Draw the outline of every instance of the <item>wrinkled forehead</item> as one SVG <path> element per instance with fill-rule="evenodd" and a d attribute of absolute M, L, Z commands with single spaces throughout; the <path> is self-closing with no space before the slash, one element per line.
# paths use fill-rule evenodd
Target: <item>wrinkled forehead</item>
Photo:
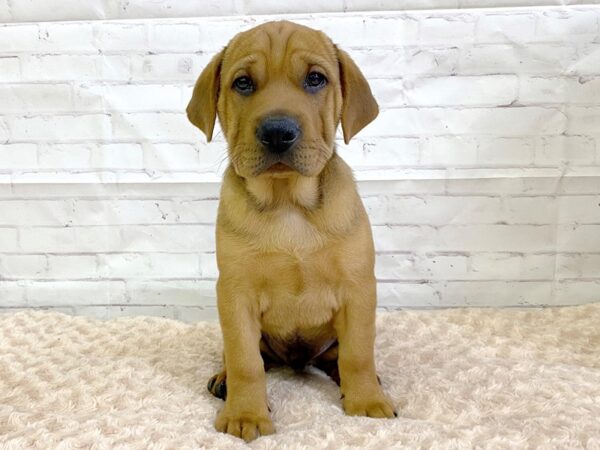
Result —
<path fill-rule="evenodd" d="M 288 22 L 272 22 L 257 27 L 237 35 L 229 44 L 225 52 L 222 69 L 223 76 L 231 75 L 238 71 L 259 65 L 269 72 L 274 73 L 301 62 L 306 66 L 319 66 L 332 76 L 337 73 L 338 67 L 335 49 L 329 38 L 323 33 L 310 28 Z"/>

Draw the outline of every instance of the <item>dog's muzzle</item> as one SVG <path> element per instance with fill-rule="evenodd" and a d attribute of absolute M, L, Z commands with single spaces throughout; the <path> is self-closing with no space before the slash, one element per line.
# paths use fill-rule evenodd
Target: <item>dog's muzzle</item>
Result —
<path fill-rule="evenodd" d="M 280 155 L 292 149 L 300 139 L 301 135 L 301 130 L 297 121 L 291 117 L 283 116 L 270 117 L 263 120 L 257 129 L 256 134 L 257 139 L 267 151 L 273 154 Z"/>

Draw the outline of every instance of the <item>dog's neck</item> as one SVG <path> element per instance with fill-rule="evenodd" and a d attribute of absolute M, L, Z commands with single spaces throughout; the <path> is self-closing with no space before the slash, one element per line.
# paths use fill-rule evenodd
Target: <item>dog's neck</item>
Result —
<path fill-rule="evenodd" d="M 310 210 L 314 209 L 319 205 L 320 197 L 320 176 L 306 177 L 295 173 L 284 177 L 279 177 L 265 176 L 246 179 L 245 185 L 248 192 L 256 203 L 259 209 L 270 209 L 282 206 L 295 206 Z"/>

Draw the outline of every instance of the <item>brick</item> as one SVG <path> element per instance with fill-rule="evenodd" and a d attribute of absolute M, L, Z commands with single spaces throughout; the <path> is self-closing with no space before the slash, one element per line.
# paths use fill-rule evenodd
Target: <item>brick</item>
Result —
<path fill-rule="evenodd" d="M 207 322 L 218 323 L 218 311 L 216 306 L 197 307 L 189 306 L 174 306 L 175 315 L 175 319 L 188 323 Z"/>
<path fill-rule="evenodd" d="M 90 167 L 100 169 L 128 169 L 130 170 L 141 169 L 145 168 L 143 152 L 140 144 L 125 143 L 123 144 L 105 144 L 94 147 L 91 152 L 91 158 Z"/>
<path fill-rule="evenodd" d="M 202 167 L 200 163 L 199 150 L 190 144 L 152 144 L 145 146 L 145 166 L 150 169 L 163 170 L 167 171 L 172 170 L 198 170 Z"/>
<path fill-rule="evenodd" d="M 600 108 L 594 107 L 580 107 L 572 106 L 567 108 L 566 113 L 569 118 L 568 125 L 566 129 L 567 133 L 572 134 L 591 134 L 596 133 L 599 128 L 600 130 Z"/>
<path fill-rule="evenodd" d="M 95 80 L 128 81 L 130 77 L 130 60 L 128 56 L 120 55 L 27 55 L 21 57 L 22 73 L 22 79 L 26 81 L 66 81 L 75 80 L 79 82 Z"/>
<path fill-rule="evenodd" d="M 545 11 L 539 15 L 536 30 L 536 34 L 538 39 L 546 41 L 563 42 L 567 40 L 571 42 L 584 40 L 587 41 L 593 41 L 598 35 L 599 30 L 598 23 L 599 14 L 596 10 L 578 11 L 574 9 L 559 10 L 555 9 Z"/>
<path fill-rule="evenodd" d="M 0 227 L 0 252 L 12 252 L 17 251 L 18 247 L 17 236 L 17 230 L 13 228 L 6 228 Z"/>
<path fill-rule="evenodd" d="M 152 84 L 136 85 L 132 84 L 110 85 L 85 84 L 76 86 L 74 92 L 76 110 L 88 111 L 92 110 L 107 111 L 156 111 L 169 110 L 182 111 L 181 104 L 182 91 L 180 86 L 160 84 Z"/>
<path fill-rule="evenodd" d="M 96 25 L 96 44 L 97 48 L 103 51 L 144 51 L 148 49 L 148 45 L 146 33 L 146 26 L 142 24 L 138 24 L 130 23 L 126 24 L 122 23 L 100 23 Z"/>
<path fill-rule="evenodd" d="M 198 25 L 184 24 L 158 24 L 153 25 L 150 29 L 150 46 L 154 51 L 161 52 L 167 52 L 171 51 L 178 52 L 194 52 L 199 51 L 201 47 L 200 40 L 200 31 Z"/>
<path fill-rule="evenodd" d="M 563 103 L 587 105 L 596 105 L 594 99 L 600 95 L 600 78 L 592 76 L 582 76 L 578 77 L 528 77 L 521 79 L 520 84 L 521 87 L 519 97 L 520 103 Z"/>
<path fill-rule="evenodd" d="M 191 225 L 187 226 L 177 225 L 150 225 L 148 226 L 129 226 L 121 230 L 122 242 L 121 251 L 136 252 L 197 252 L 214 250 L 215 246 L 214 233 L 214 226 L 210 225 Z"/>
<path fill-rule="evenodd" d="M 560 281 L 556 283 L 555 296 L 555 304 L 560 305 L 579 305 L 589 303 L 595 303 L 600 301 L 600 281 Z"/>
<path fill-rule="evenodd" d="M 57 4 L 52 4 L 42 0 L 29 0 L 27 1 L 11 2 L 12 15 L 15 20 L 22 22 L 38 22 L 62 20 L 75 20 L 83 18 L 98 18 L 98 4 L 91 2 L 82 2 L 75 0 L 65 0 Z"/>
<path fill-rule="evenodd" d="M 125 317 L 132 317 L 147 316 L 160 317 L 169 319 L 173 319 L 175 316 L 175 308 L 172 306 L 163 306 L 155 305 L 157 306 L 135 305 L 126 305 L 112 306 L 113 305 L 107 307 L 107 319 L 113 319 Z"/>
<path fill-rule="evenodd" d="M 215 305 L 216 294 L 215 282 L 202 280 L 178 280 L 176 281 L 129 281 L 127 284 L 131 299 L 131 303 L 137 303 L 147 305 L 172 305 L 195 306 Z"/>
<path fill-rule="evenodd" d="M 85 143 L 78 143 L 76 144 L 40 144 L 38 151 L 38 163 L 37 167 L 41 169 L 59 169 L 64 170 L 81 168 L 87 170 L 90 166 L 92 152 L 99 144 Z"/>
<path fill-rule="evenodd" d="M 363 202 L 373 225 L 396 224 L 443 225 L 455 223 L 473 224 L 480 223 L 496 223 L 503 219 L 501 211 L 501 199 L 497 197 L 471 196 L 467 197 L 443 196 L 424 196 L 418 197 L 412 196 L 408 197 L 402 196 L 378 196 L 364 198 Z"/>
<path fill-rule="evenodd" d="M 169 254 L 165 253 L 155 254 L 143 254 L 128 253 L 124 254 L 103 254 L 98 257 L 100 273 L 103 278 L 122 278 L 126 279 L 141 278 L 151 278 L 155 279 L 166 278 L 186 278 L 199 276 L 200 272 L 198 257 L 194 254 Z"/>
<path fill-rule="evenodd" d="M 163 139 L 173 141 L 194 141 L 198 135 L 197 129 L 190 124 L 185 114 L 181 113 L 116 113 L 112 115 L 113 125 L 113 136 L 117 139 Z"/>
<path fill-rule="evenodd" d="M 407 108 L 381 111 L 378 119 L 362 131 L 362 136 L 398 136 L 476 134 L 481 135 L 501 135 L 507 137 L 530 136 L 533 129 L 537 135 L 561 135 L 566 129 L 573 130 L 572 123 L 567 124 L 567 116 L 558 109 L 552 108 L 530 107 L 510 107 L 506 108 L 467 108 L 461 109 L 439 108 Z"/>
<path fill-rule="evenodd" d="M 556 223 L 558 212 L 558 203 L 556 197 L 542 196 L 533 196 L 531 197 L 511 197 L 503 199 L 503 212 L 502 216 L 505 221 L 512 224 L 516 223 L 527 224 L 551 224 Z"/>
<path fill-rule="evenodd" d="M 377 283 L 377 307 L 383 307 L 394 308 L 406 306 L 412 306 L 427 307 L 440 306 L 439 297 L 434 286 L 427 283 Z"/>
<path fill-rule="evenodd" d="M 159 18 L 172 17 L 196 17 L 219 16 L 225 16 L 233 14 L 237 9 L 233 0 L 226 0 L 218 2 L 180 2 L 177 0 L 164 0 L 159 3 L 149 3 L 145 0 L 130 0 L 119 9 L 120 17 L 126 18 L 153 17 Z"/>
<path fill-rule="evenodd" d="M 557 209 L 555 218 L 559 223 L 576 224 L 600 224 L 600 195 L 590 195 L 588 196 L 563 196 L 557 197 Z"/>
<path fill-rule="evenodd" d="M 466 278 L 474 280 L 495 280 L 499 279 L 508 280 L 553 280 L 555 271 L 556 255 L 552 254 L 521 254 L 499 253 L 475 253 L 470 258 L 470 271 Z"/>
<path fill-rule="evenodd" d="M 358 138 L 352 140 L 349 145 L 345 145 L 342 141 L 337 142 L 337 152 L 353 169 L 364 168 L 368 168 L 379 169 L 383 167 L 397 167 L 404 166 L 413 167 L 419 165 L 419 158 L 420 140 L 416 138 L 388 138 L 365 140 Z"/>
<path fill-rule="evenodd" d="M 35 168 L 37 165 L 37 146 L 34 144 L 4 144 L 0 146 L 0 170 L 9 170 L 20 169 Z"/>
<path fill-rule="evenodd" d="M 54 306 L 59 305 L 63 306 L 117 304 L 126 302 L 126 298 L 125 283 L 121 281 L 83 281 L 30 281 L 25 284 L 27 302 L 30 307 L 49 306 Z"/>
<path fill-rule="evenodd" d="M 445 136 L 441 137 L 430 137 L 425 140 L 421 149 L 420 164 L 424 166 L 429 166 L 436 167 L 440 166 L 444 167 L 451 166 L 471 166 L 477 164 L 477 142 L 474 138 L 462 136 Z"/>
<path fill-rule="evenodd" d="M 476 42 L 488 44 L 493 43 L 517 43 L 522 44 L 535 40 L 536 15 L 532 14 L 519 14 L 512 10 L 504 14 L 484 14 L 478 15 L 476 26 Z"/>
<path fill-rule="evenodd" d="M 58 253 L 65 252 L 86 252 L 84 253 L 119 251 L 123 250 L 123 244 L 118 227 L 64 227 L 56 228 L 38 227 L 36 228 L 24 227 L 19 230 L 19 238 L 20 248 L 25 252 L 54 252 Z"/>
<path fill-rule="evenodd" d="M 175 206 L 177 220 L 183 223 L 195 223 L 214 224 L 217 216 L 218 200 L 212 200 L 202 199 L 200 200 L 183 200 L 178 202 Z"/>
<path fill-rule="evenodd" d="M 45 255 L 0 255 L 0 272 L 3 278 L 18 279 L 40 278 L 44 276 L 47 268 L 47 260 Z M 2 210 L 1 205 L 0 210 Z"/>
<path fill-rule="evenodd" d="M 556 277 L 560 279 L 563 278 L 600 278 L 600 254 L 559 254 L 556 255 Z"/>
<path fill-rule="evenodd" d="M 111 133 L 111 127 L 110 116 L 106 114 L 90 114 L 81 116 L 63 115 L 51 115 L 24 117 L 15 117 L 8 120 L 8 124 L 10 131 L 11 140 L 56 140 L 60 141 L 77 140 L 87 140 L 91 138 L 100 139 L 106 139 L 110 137 Z"/>
<path fill-rule="evenodd" d="M 78 279 L 99 278 L 99 271 L 96 256 L 92 255 L 48 255 L 48 266 L 47 277 L 53 279 Z"/>
<path fill-rule="evenodd" d="M 512 281 L 508 282 L 500 281 L 449 281 L 440 285 L 439 290 L 441 294 L 440 306 L 491 306 L 495 307 L 504 306 L 534 306 L 547 304 L 552 296 L 553 283 L 549 281 Z"/>
<path fill-rule="evenodd" d="M 13 82 L 21 80 L 21 72 L 20 59 L 15 56 L 0 56 L 0 82 Z"/>
<path fill-rule="evenodd" d="M 468 270 L 468 257 L 463 255 L 410 254 L 378 254 L 376 260 L 375 271 L 378 279 L 397 280 L 434 280 L 457 279 L 464 278 Z"/>
<path fill-rule="evenodd" d="M 39 26 L 39 32 L 38 39 L 34 46 L 24 49 L 29 52 L 36 53 L 43 51 L 62 53 L 73 52 L 96 52 L 96 47 L 91 23 L 64 22 L 60 23 L 41 23 Z"/>
<path fill-rule="evenodd" d="M 78 226 L 101 225 L 107 224 L 116 225 L 139 224 L 154 224 L 177 223 L 178 217 L 170 200 L 145 200 L 141 199 L 131 200 L 123 199 L 107 200 L 91 199 L 93 200 L 80 199 L 76 199 L 73 204 L 71 219 L 73 224 Z"/>
<path fill-rule="evenodd" d="M 530 44 L 517 48 L 513 45 L 497 44 L 499 45 L 487 45 L 465 46 L 461 48 L 456 71 L 457 74 L 466 74 L 475 75 L 527 73 L 531 75 L 540 74 L 553 74 L 565 72 L 579 59 L 577 51 L 573 46 L 562 44 Z"/>
<path fill-rule="evenodd" d="M 149 55 L 139 56 L 135 55 L 131 57 L 131 73 L 132 81 L 155 81 L 163 83 L 171 81 L 184 81 L 195 82 L 202 70 L 209 63 L 212 54 L 171 54 Z"/>
<path fill-rule="evenodd" d="M 474 41 L 475 33 L 475 23 L 472 16 L 464 15 L 446 15 L 438 17 L 428 17 L 420 21 L 419 42 L 423 46 L 435 44 L 442 44 L 454 46 L 471 43 Z"/>
<path fill-rule="evenodd" d="M 0 305 L 0 312 L 5 312 L 4 308 L 9 307 L 8 311 L 14 311 L 13 307 L 25 307 L 27 304 L 25 297 L 25 288 L 22 281 L 12 281 L 0 280 L 0 297 L 2 301 Z M 1 235 L 1 229 L 0 231 L 0 237 Z"/>
<path fill-rule="evenodd" d="M 216 254 L 214 253 L 204 253 L 200 254 L 200 267 L 201 277 L 204 279 L 217 279 L 219 274 L 216 258 Z"/>
<path fill-rule="evenodd" d="M 597 56 L 600 49 L 600 45 L 596 43 L 590 43 L 592 44 L 578 45 L 577 48 L 578 57 L 564 70 L 560 73 L 564 73 L 572 75 L 600 75 L 600 70 L 598 66 L 598 60 Z"/>
<path fill-rule="evenodd" d="M 39 28 L 37 24 L 3 24 L 0 28 L 0 42 L 2 42 L 2 52 L 11 52 L 34 51 L 37 45 L 41 45 L 39 33 Z"/>
<path fill-rule="evenodd" d="M 590 225 L 558 225 L 556 231 L 556 250 L 564 252 L 600 252 L 600 224 Z"/>
<path fill-rule="evenodd" d="M 504 166 L 519 167 L 533 164 L 534 160 L 534 144 L 529 140 L 521 138 L 495 138 L 493 139 L 486 139 L 480 140 L 477 149 L 477 161 L 479 166 Z"/>
<path fill-rule="evenodd" d="M 535 165 L 545 165 L 558 166 L 567 164 L 578 165 L 589 165 L 594 163 L 595 157 L 596 144 L 592 138 L 584 136 L 548 136 L 540 139 L 539 145 L 536 147 L 535 156 Z"/>
<path fill-rule="evenodd" d="M 404 80 L 404 94 L 408 105 L 427 106 L 490 106 L 507 105 L 516 100 L 518 89 L 518 78 L 513 75 L 487 75 L 484 76 L 419 77 L 413 80 Z"/>
<path fill-rule="evenodd" d="M 36 84 L 4 84 L 0 86 L 0 96 L 3 100 L 3 113 L 19 113 L 56 112 L 72 111 L 71 89 L 69 85 L 65 84 L 54 84 L 50 85 Z"/>
<path fill-rule="evenodd" d="M 26 226 L 49 225 L 67 225 L 71 206 L 70 201 L 66 200 L 51 201 L 47 200 L 0 200 L 0 225 Z"/>

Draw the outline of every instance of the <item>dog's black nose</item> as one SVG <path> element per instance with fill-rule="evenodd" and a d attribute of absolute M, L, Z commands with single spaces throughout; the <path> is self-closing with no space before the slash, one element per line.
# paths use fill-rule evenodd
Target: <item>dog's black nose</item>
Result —
<path fill-rule="evenodd" d="M 268 151 L 278 154 L 283 153 L 291 149 L 298 140 L 301 134 L 300 126 L 296 120 L 290 117 L 273 117 L 265 119 L 259 126 L 256 133 L 257 138 Z"/>

